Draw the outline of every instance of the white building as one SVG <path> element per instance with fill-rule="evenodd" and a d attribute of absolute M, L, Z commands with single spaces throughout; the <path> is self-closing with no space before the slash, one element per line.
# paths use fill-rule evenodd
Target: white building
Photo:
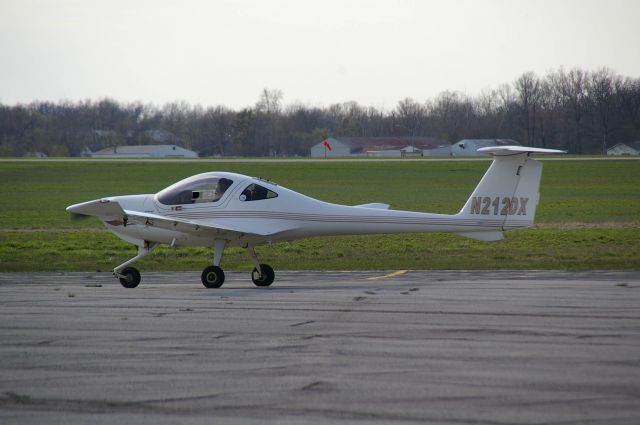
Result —
<path fill-rule="evenodd" d="M 447 143 L 439 139 L 428 137 L 331 137 L 327 139 L 332 149 L 330 150 L 324 146 L 322 141 L 312 147 L 310 153 L 312 157 L 335 157 L 363 156 L 384 157 L 398 157 L 421 156 L 426 155 L 426 152 L 433 149 L 437 149 L 445 145 L 448 147 Z"/>
<path fill-rule="evenodd" d="M 377 150 L 369 150 L 366 152 L 366 156 L 371 157 L 393 157 L 400 158 L 419 157 L 423 157 L 426 151 L 423 150 L 414 146 L 407 146 L 399 149 Z"/>
<path fill-rule="evenodd" d="M 196 152 L 174 145 L 141 145 L 137 146 L 119 146 L 107 148 L 93 153 L 92 152 L 91 157 L 96 158 L 198 158 L 198 154 Z"/>
<path fill-rule="evenodd" d="M 499 146 L 519 145 L 521 144 L 511 139 L 464 139 L 451 145 L 451 156 L 482 156 L 486 154 L 477 152 L 477 149 L 484 147 Z"/>
<path fill-rule="evenodd" d="M 48 155 L 42 152 L 29 152 L 25 153 L 24 157 L 29 158 L 47 158 L 48 156 Z"/>
<path fill-rule="evenodd" d="M 439 146 L 436 147 L 431 149 L 425 150 L 423 152 L 423 156 L 451 156 L 451 145 L 447 143 L 447 144 Z"/>
<path fill-rule="evenodd" d="M 613 146 L 607 150 L 607 155 L 640 155 L 640 141 L 636 141 L 638 142 L 620 143 Z"/>

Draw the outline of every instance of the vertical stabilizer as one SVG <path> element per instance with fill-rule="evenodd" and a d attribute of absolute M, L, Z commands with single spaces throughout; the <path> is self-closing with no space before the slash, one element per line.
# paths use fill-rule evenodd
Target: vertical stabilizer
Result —
<path fill-rule="evenodd" d="M 498 231 L 533 226 L 535 214 L 539 198 L 539 188 L 542 169 L 542 163 L 529 157 L 531 153 L 563 153 L 563 151 L 515 146 L 481 148 L 479 151 L 494 154 L 494 160 L 476 188 L 456 217 L 467 220 L 472 224 L 494 228 Z M 463 234 L 467 236 L 475 238 L 473 234 Z M 499 239 L 496 234 L 494 239 Z"/>

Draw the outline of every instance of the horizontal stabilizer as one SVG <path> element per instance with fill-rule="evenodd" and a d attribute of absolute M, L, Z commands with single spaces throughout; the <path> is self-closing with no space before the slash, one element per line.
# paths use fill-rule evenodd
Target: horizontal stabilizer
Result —
<path fill-rule="evenodd" d="M 458 233 L 458 235 L 466 237 L 472 239 L 482 241 L 497 241 L 503 239 L 503 233 L 500 231 L 478 231 L 476 232 L 470 232 Z"/>
<path fill-rule="evenodd" d="M 538 148 L 522 146 L 495 146 L 491 147 L 485 147 L 477 149 L 478 152 L 486 153 L 497 156 L 504 155 L 510 155 L 522 153 L 547 154 L 563 154 L 567 152 L 565 151 L 553 149 Z"/>

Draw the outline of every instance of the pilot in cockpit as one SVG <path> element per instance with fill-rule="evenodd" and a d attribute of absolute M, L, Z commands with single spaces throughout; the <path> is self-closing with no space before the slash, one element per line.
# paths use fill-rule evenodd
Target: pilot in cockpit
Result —
<path fill-rule="evenodd" d="M 220 178 L 216 186 L 213 201 L 214 202 L 218 201 L 223 195 L 228 188 L 230 187 L 233 182 L 231 180 L 224 178 Z"/>

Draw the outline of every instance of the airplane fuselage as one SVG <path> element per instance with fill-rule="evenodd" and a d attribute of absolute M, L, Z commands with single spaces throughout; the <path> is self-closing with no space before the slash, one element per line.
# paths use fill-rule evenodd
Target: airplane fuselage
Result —
<path fill-rule="evenodd" d="M 155 194 L 111 197 L 106 199 L 120 204 L 124 209 L 162 216 L 168 219 L 186 220 L 213 226 L 224 226 L 270 230 L 270 235 L 240 234 L 227 242 L 227 246 L 242 246 L 294 240 L 317 236 L 395 233 L 436 232 L 502 231 L 505 227 L 502 217 L 489 218 L 485 217 L 462 220 L 455 215 L 438 214 L 386 209 L 384 204 L 367 204 L 371 206 L 351 206 L 334 204 L 318 200 L 269 182 L 231 173 L 206 173 L 213 176 L 231 179 L 233 183 L 218 202 L 171 205 L 163 205 Z M 125 226 L 122 220 L 103 220 L 108 229 L 123 239 L 132 243 L 142 240 L 175 246 L 214 246 L 214 240 L 208 235 L 200 236 L 167 229 L 159 229 L 151 223 L 132 223 Z M 249 184 L 258 184 L 277 194 L 276 197 L 249 202 L 242 200 L 242 192 Z M 523 227 L 512 223 L 507 228 Z"/>

